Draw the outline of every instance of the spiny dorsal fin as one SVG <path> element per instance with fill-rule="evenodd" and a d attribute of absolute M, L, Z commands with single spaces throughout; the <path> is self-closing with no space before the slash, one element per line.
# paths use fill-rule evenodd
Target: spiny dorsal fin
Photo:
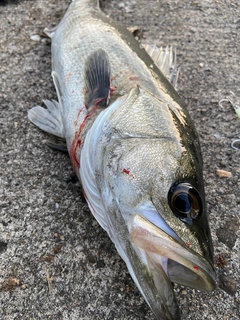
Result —
<path fill-rule="evenodd" d="M 85 103 L 88 109 L 92 107 L 92 106 L 107 107 L 109 99 L 110 93 L 110 64 L 108 56 L 106 52 L 102 49 L 98 49 L 91 54 L 87 60 L 85 67 L 85 86 L 86 90 L 85 97 Z"/>

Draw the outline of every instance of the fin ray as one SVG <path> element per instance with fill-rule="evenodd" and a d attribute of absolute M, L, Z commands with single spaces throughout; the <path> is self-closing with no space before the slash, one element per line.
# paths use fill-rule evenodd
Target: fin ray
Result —
<path fill-rule="evenodd" d="M 160 70 L 173 86 L 176 90 L 177 85 L 177 81 L 180 69 L 181 68 L 177 65 L 176 58 L 176 50 L 173 50 L 172 46 L 167 46 L 166 48 L 160 47 L 160 48 L 155 45 L 145 45 L 144 47 L 146 51 L 153 60 L 156 65 Z"/>
<path fill-rule="evenodd" d="M 91 54 L 88 59 L 85 66 L 85 87 L 86 85 L 85 102 L 88 108 L 94 105 L 102 107 L 107 107 L 110 93 L 110 64 L 107 53 L 103 49 L 98 49 Z"/>
<path fill-rule="evenodd" d="M 47 109 L 44 108 L 40 106 L 36 106 L 29 110 L 28 112 L 28 116 L 29 120 L 42 130 L 49 133 L 62 138 L 65 138 L 64 128 L 63 125 L 61 112 L 61 108 L 60 104 L 56 101 L 55 100 L 49 101 L 51 100 L 45 100 L 44 102 L 47 108 Z"/>
<path fill-rule="evenodd" d="M 53 71 L 52 72 L 51 74 L 53 79 L 54 85 L 56 90 L 59 103 L 59 108 L 61 114 L 63 110 L 62 99 L 62 95 L 60 87 L 59 78 L 57 72 Z"/>
<path fill-rule="evenodd" d="M 66 145 L 66 141 L 61 138 L 58 138 L 56 142 L 48 140 L 43 140 L 42 142 L 48 146 L 50 148 L 54 150 L 56 150 L 64 153 L 68 153 L 68 150 Z"/>

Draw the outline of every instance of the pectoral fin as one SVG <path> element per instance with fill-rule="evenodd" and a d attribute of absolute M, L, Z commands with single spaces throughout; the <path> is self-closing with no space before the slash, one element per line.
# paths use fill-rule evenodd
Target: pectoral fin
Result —
<path fill-rule="evenodd" d="M 85 66 L 85 103 L 88 109 L 92 107 L 92 106 L 107 107 L 110 95 L 110 64 L 107 53 L 103 49 L 98 49 L 91 54 L 88 59 Z"/>

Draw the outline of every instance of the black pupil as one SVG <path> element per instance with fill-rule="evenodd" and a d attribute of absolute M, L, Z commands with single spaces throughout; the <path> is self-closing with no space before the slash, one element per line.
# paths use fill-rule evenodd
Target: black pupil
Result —
<path fill-rule="evenodd" d="M 182 193 L 177 196 L 175 200 L 175 205 L 178 210 L 183 213 L 187 214 L 191 209 L 192 204 L 190 199 L 186 193 Z"/>
<path fill-rule="evenodd" d="M 188 223 L 192 223 L 192 221 L 200 218 L 202 210 L 202 203 L 201 198 L 198 192 L 191 184 L 187 183 L 180 183 L 178 184 L 174 184 L 170 189 L 168 195 L 168 202 L 171 209 L 174 215 L 178 218 L 184 222 Z"/>

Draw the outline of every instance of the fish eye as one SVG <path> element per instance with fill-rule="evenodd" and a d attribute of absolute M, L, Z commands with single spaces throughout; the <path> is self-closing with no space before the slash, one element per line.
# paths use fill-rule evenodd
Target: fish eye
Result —
<path fill-rule="evenodd" d="M 186 219 L 197 219 L 200 217 L 202 210 L 202 203 L 201 198 L 198 192 L 191 184 L 187 183 L 181 183 L 177 184 L 174 184 L 170 189 L 168 195 L 168 199 L 169 205 L 171 209 L 175 216 L 184 221 Z"/>

